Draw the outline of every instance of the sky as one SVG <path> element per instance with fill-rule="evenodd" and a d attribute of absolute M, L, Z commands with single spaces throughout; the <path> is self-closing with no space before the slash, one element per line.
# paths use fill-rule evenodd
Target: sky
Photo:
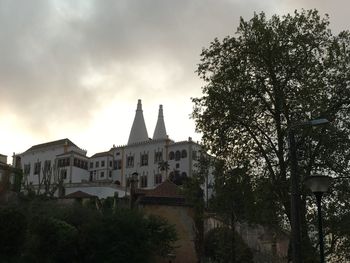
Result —
<path fill-rule="evenodd" d="M 97 152 L 109 150 L 112 145 L 126 145 L 132 124 L 138 99 L 142 100 L 144 116 L 149 137 L 152 137 L 157 118 L 159 104 L 163 104 L 165 123 L 169 137 L 177 141 L 192 138 L 199 141 L 201 137 L 195 130 L 194 120 L 190 118 L 193 106 L 190 97 L 200 97 L 203 84 L 195 72 L 200 60 L 201 50 L 209 46 L 216 37 L 234 36 L 241 16 L 248 21 L 255 12 L 264 12 L 269 16 L 275 14 L 284 15 L 295 10 L 315 8 L 322 14 L 329 14 L 333 33 L 350 28 L 348 15 L 350 0 L 175 0 L 68 0 L 0 0 L 0 153 L 9 156 L 9 163 L 13 152 L 20 153 L 37 144 L 60 139 L 68 138 L 80 147 L 87 150 L 88 157 Z"/>

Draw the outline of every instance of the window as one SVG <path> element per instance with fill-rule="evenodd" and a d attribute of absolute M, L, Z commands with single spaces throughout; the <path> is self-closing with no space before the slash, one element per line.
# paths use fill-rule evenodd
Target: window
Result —
<path fill-rule="evenodd" d="M 142 188 L 147 187 L 147 175 L 142 175 L 140 179 L 141 179 L 141 186 L 140 187 Z"/>
<path fill-rule="evenodd" d="M 112 161 L 109 161 L 109 167 L 112 167 L 113 163 Z"/>
<path fill-rule="evenodd" d="M 148 164 L 148 154 L 141 154 L 141 166 L 147 166 Z"/>
<path fill-rule="evenodd" d="M 132 156 L 128 156 L 126 162 L 127 160 L 126 166 L 127 168 L 131 168 L 134 167 L 134 157 Z"/>
<path fill-rule="evenodd" d="M 105 177 L 104 176 L 104 172 L 101 172 L 100 175 L 101 178 Z"/>
<path fill-rule="evenodd" d="M 187 151 L 186 150 L 182 150 L 181 154 L 181 158 L 187 158 Z"/>
<path fill-rule="evenodd" d="M 101 161 L 101 167 L 104 167 L 105 165 L 105 161 L 103 161 L 105 160 Z"/>
<path fill-rule="evenodd" d="M 180 164 L 178 163 L 176 163 L 176 168 L 179 168 L 180 166 Z"/>
<path fill-rule="evenodd" d="M 113 177 L 112 176 L 112 171 L 109 171 L 109 178 Z"/>
<path fill-rule="evenodd" d="M 99 166 L 99 161 L 96 161 L 95 166 L 97 169 Z"/>
<path fill-rule="evenodd" d="M 30 173 L 31 165 L 30 164 L 26 164 L 25 166 L 24 164 L 24 173 L 25 175 L 29 175 Z"/>
<path fill-rule="evenodd" d="M 87 169 L 87 162 L 83 160 L 77 159 L 79 158 L 74 158 L 74 166 L 77 167 L 81 168 L 82 169 Z M 90 166 L 91 168 L 91 165 Z"/>
<path fill-rule="evenodd" d="M 36 175 L 40 174 L 41 166 L 41 162 L 36 162 L 34 166 L 34 175 Z"/>
<path fill-rule="evenodd" d="M 68 170 L 64 169 L 60 171 L 61 177 L 62 179 L 66 179 L 67 177 L 67 171 Z"/>
<path fill-rule="evenodd" d="M 160 151 L 156 152 L 155 151 L 154 162 L 154 163 L 158 163 L 162 161 L 163 157 L 162 159 L 162 152 Z"/>
<path fill-rule="evenodd" d="M 178 161 L 180 160 L 181 156 L 181 155 L 180 151 L 176 151 L 175 156 L 175 160 Z"/>
<path fill-rule="evenodd" d="M 90 162 L 90 168 L 93 168 L 93 162 Z"/>
<path fill-rule="evenodd" d="M 59 159 L 58 162 L 58 167 L 65 167 L 70 165 L 70 159 L 69 157 L 67 158 Z"/>
<path fill-rule="evenodd" d="M 162 183 L 162 175 L 160 174 L 156 174 L 155 173 L 154 178 L 155 185 L 157 185 L 161 183 Z"/>
<path fill-rule="evenodd" d="M 128 177 L 126 182 L 126 186 L 129 187 L 130 187 L 131 183 L 131 179 L 132 178 Z"/>
<path fill-rule="evenodd" d="M 51 169 L 51 161 L 50 160 L 46 160 L 44 163 L 44 170 L 45 172 L 49 172 Z"/>
<path fill-rule="evenodd" d="M 115 160 L 114 163 L 114 169 L 116 170 L 120 170 L 122 167 L 122 160 Z"/>
<path fill-rule="evenodd" d="M 193 160 L 197 160 L 197 151 L 193 151 L 192 154 L 192 158 Z"/>
<path fill-rule="evenodd" d="M 90 175 L 89 180 L 90 182 L 93 181 L 93 171 L 90 171 Z"/>
<path fill-rule="evenodd" d="M 174 159 L 175 155 L 173 151 L 172 150 L 169 154 L 169 159 L 172 160 Z"/>

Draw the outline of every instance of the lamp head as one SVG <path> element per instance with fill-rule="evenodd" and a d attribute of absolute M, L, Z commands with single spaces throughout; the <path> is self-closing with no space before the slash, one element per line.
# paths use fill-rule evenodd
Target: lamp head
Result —
<path fill-rule="evenodd" d="M 309 125 L 314 126 L 323 125 L 329 123 L 329 121 L 325 118 L 322 118 L 318 119 L 310 120 L 309 123 L 308 121 Z"/>
<path fill-rule="evenodd" d="M 324 193 L 328 192 L 330 186 L 332 182 L 332 178 L 328 176 L 308 176 L 304 181 L 305 185 L 314 193 Z"/>

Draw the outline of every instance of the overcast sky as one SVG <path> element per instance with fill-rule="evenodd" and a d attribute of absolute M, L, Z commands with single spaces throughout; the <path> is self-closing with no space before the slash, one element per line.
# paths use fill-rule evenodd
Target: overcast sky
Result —
<path fill-rule="evenodd" d="M 190 136 L 199 141 L 200 137 L 195 131 L 193 120 L 188 119 L 192 109 L 191 97 L 201 96 L 201 82 L 195 72 L 202 48 L 207 47 L 215 37 L 221 38 L 235 33 L 240 16 L 249 20 L 255 12 L 264 11 L 269 16 L 273 14 L 285 14 L 301 8 L 317 8 L 322 14 L 326 13 L 330 14 L 331 28 L 336 32 L 350 28 L 348 14 L 350 2 L 346 0 L 283 0 L 114 0 L 94 1 L 84 0 L 28 1 L 0 0 L 0 153 L 11 156 L 13 152 L 23 152 L 32 145 L 58 139 L 68 138 L 81 147 L 87 149 L 89 156 L 99 151 L 108 150 L 113 144 L 120 145 L 126 144 L 136 109 L 137 99 L 142 99 L 145 120 L 149 136 L 153 135 L 159 104 L 163 104 L 167 132 L 174 140 L 185 140 Z"/>

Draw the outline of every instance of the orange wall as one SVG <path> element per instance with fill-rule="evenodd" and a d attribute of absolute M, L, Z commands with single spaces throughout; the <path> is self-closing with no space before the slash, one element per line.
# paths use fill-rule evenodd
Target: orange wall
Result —
<path fill-rule="evenodd" d="M 171 260 L 172 263 L 197 263 L 197 258 L 194 245 L 195 234 L 194 231 L 194 223 L 192 218 L 193 214 L 191 208 L 183 206 L 150 205 L 147 204 L 142 207 L 145 213 L 161 216 L 167 219 L 169 223 L 175 225 L 178 237 L 178 240 L 175 245 L 176 249 L 175 253 L 177 258 Z M 156 263 L 170 263 L 169 259 L 158 259 Z"/>

